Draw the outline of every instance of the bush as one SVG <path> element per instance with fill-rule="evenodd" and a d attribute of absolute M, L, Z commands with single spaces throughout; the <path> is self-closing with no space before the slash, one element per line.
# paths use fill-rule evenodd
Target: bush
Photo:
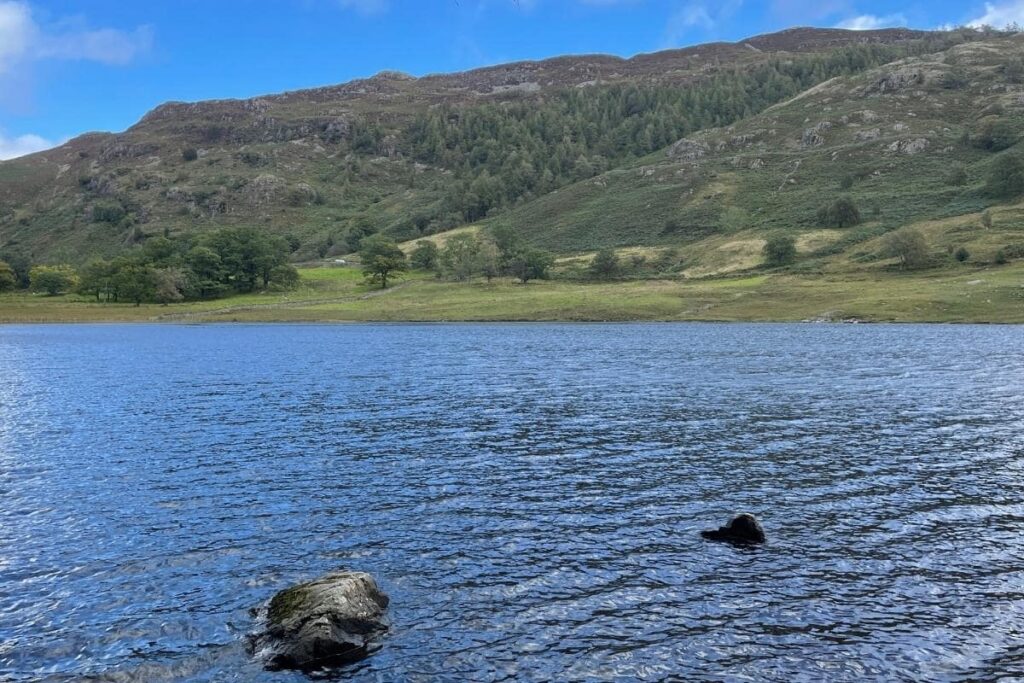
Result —
<path fill-rule="evenodd" d="M 196 149 L 191 147 L 189 148 L 184 148 L 182 151 L 182 159 L 186 162 L 190 162 L 194 161 L 198 159 L 198 153 Z"/>
<path fill-rule="evenodd" d="M 904 228 L 888 234 L 884 242 L 884 248 L 886 255 L 898 258 L 902 268 L 918 268 L 928 264 L 928 251 L 927 244 L 923 235 L 919 230 L 912 228 Z"/>
<path fill-rule="evenodd" d="M 966 248 L 961 246 L 954 251 L 953 256 L 956 261 L 960 263 L 966 262 L 970 257 L 970 253 Z"/>
<path fill-rule="evenodd" d="M 127 214 L 126 210 L 119 204 L 95 204 L 92 210 L 92 220 L 95 222 L 103 222 L 111 224 L 119 223 Z"/>
<path fill-rule="evenodd" d="M 439 250 L 437 246 L 433 241 L 427 240 L 419 240 L 416 244 L 410 256 L 410 261 L 413 268 L 424 270 L 433 270 L 437 268 L 439 259 Z"/>
<path fill-rule="evenodd" d="M 602 249 L 596 253 L 589 265 L 588 270 L 591 276 L 600 279 L 610 279 L 616 277 L 620 270 L 620 265 L 618 257 L 613 249 Z"/>
<path fill-rule="evenodd" d="M 1008 263 L 1012 260 L 1020 258 L 1024 258 L 1024 244 L 1011 244 L 1000 248 L 996 253 L 994 257 L 995 263 L 1002 265 Z"/>
<path fill-rule="evenodd" d="M 281 264 L 270 270 L 269 282 L 272 288 L 276 290 L 285 290 L 292 289 L 298 286 L 300 279 L 299 274 L 295 267 L 289 264 Z"/>
<path fill-rule="evenodd" d="M 554 257 L 549 253 L 535 249 L 527 249 L 514 256 L 508 263 L 509 271 L 524 284 L 531 279 L 547 279 L 549 270 L 554 262 Z"/>
<path fill-rule="evenodd" d="M 1020 155 L 1006 154 L 997 158 L 993 164 L 988 176 L 985 188 L 986 193 L 993 197 L 1005 199 L 1014 198 L 1024 193 L 1024 160 Z"/>
<path fill-rule="evenodd" d="M 850 197 L 842 197 L 829 204 L 820 208 L 817 216 L 819 224 L 825 227 L 845 228 L 857 225 L 861 222 L 861 216 L 857 207 Z"/>
<path fill-rule="evenodd" d="M 17 277 L 12 267 L 7 263 L 3 261 L 0 261 L 0 292 L 12 290 L 16 288 L 17 284 Z"/>
<path fill-rule="evenodd" d="M 974 146 L 987 151 L 996 152 L 1006 149 L 1014 145 L 1017 140 L 1016 132 L 1006 120 L 995 116 L 987 116 L 981 120 L 972 139 Z"/>
<path fill-rule="evenodd" d="M 45 293 L 52 296 L 71 290 L 78 284 L 77 272 L 69 265 L 63 264 L 54 266 L 37 266 L 32 268 L 30 272 L 30 286 L 32 291 Z"/>
<path fill-rule="evenodd" d="M 969 86 L 969 78 L 966 72 L 960 68 L 954 68 L 944 74 L 939 81 L 942 88 L 952 90 L 958 90 L 963 89 Z"/>
<path fill-rule="evenodd" d="M 960 164 L 955 164 L 950 171 L 946 178 L 947 184 L 951 186 L 963 186 L 969 183 L 969 177 L 966 168 Z"/>
<path fill-rule="evenodd" d="M 772 266 L 779 266 L 786 265 L 793 262 L 796 258 L 797 252 L 795 242 L 791 236 L 785 235 L 775 235 L 768 239 L 763 249 L 766 264 Z"/>

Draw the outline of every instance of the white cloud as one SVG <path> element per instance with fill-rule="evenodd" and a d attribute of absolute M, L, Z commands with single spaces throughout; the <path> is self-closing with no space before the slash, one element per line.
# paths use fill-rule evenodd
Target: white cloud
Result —
<path fill-rule="evenodd" d="M 24 56 L 30 49 L 37 37 L 37 29 L 31 18 L 30 10 L 26 4 L 19 2 L 0 2 L 0 75 L 8 70 L 12 64 Z"/>
<path fill-rule="evenodd" d="M 40 136 L 32 134 L 28 134 L 15 137 L 8 137 L 0 132 L 0 160 L 10 159 L 22 156 L 54 147 L 59 143 L 48 140 Z"/>
<path fill-rule="evenodd" d="M 47 59 L 94 61 L 110 65 L 122 65 L 130 63 L 149 50 L 153 43 L 152 29 L 146 26 L 138 27 L 133 32 L 110 28 L 91 29 L 77 22 L 65 27 L 42 27 L 34 20 L 30 4 L 20 0 L 0 0 L 0 74 L 10 71 L 16 64 Z"/>
<path fill-rule="evenodd" d="M 369 16 L 370 15 L 380 14 L 384 12 L 389 8 L 389 4 L 388 0 L 338 0 L 340 6 L 347 9 L 351 9 L 361 14 Z"/>
<path fill-rule="evenodd" d="M 967 25 L 972 27 L 991 26 L 997 28 L 1004 28 L 1010 24 L 1024 25 L 1024 0 L 1010 0 L 1009 2 L 997 3 L 985 3 L 985 13 L 981 16 L 967 22 Z"/>
<path fill-rule="evenodd" d="M 695 28 L 708 32 L 715 30 L 721 23 L 731 17 L 741 7 L 743 0 L 724 0 L 709 4 L 700 0 L 695 0 L 684 5 L 671 15 L 666 25 L 664 42 L 666 47 L 670 47 L 678 45 L 689 31 Z"/>
<path fill-rule="evenodd" d="M 837 24 L 837 28 L 853 30 L 872 30 L 885 28 L 906 26 L 908 22 L 904 15 L 898 13 L 881 16 L 867 14 L 849 18 Z"/>
<path fill-rule="evenodd" d="M 45 37 L 41 40 L 36 53 L 41 58 L 50 58 L 70 60 L 87 60 L 109 65 L 125 65 L 131 63 L 151 49 L 153 41 L 153 33 L 151 27 L 143 26 L 131 32 L 109 29 L 90 30 Z"/>

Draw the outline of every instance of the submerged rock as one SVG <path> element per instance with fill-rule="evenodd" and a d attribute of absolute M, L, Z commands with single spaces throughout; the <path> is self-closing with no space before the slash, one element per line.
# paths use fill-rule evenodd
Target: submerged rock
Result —
<path fill-rule="evenodd" d="M 705 530 L 700 533 L 706 539 L 727 541 L 739 543 L 764 543 L 765 535 L 762 527 L 758 520 L 752 514 L 742 513 L 733 518 L 728 525 L 723 526 L 716 530 Z"/>
<path fill-rule="evenodd" d="M 359 572 L 339 571 L 281 591 L 273 597 L 266 609 L 265 629 L 252 637 L 252 647 L 255 655 L 270 669 L 294 669 L 308 671 L 348 663 L 365 657 L 372 642 L 388 629 L 385 613 L 389 600 L 369 574 Z"/>

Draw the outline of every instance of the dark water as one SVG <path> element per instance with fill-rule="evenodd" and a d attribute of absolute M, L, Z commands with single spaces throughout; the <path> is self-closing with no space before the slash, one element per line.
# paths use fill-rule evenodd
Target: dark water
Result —
<path fill-rule="evenodd" d="M 242 641 L 254 624 L 248 610 L 288 584 L 340 567 L 370 570 L 392 597 L 393 630 L 376 655 L 344 673 L 357 681 L 1012 680 L 1024 673 L 1024 327 L 739 325 L 365 326 L 69 326 L 0 328 L 0 681 L 298 681 L 298 674 L 264 672 L 247 657 Z M 765 547 L 751 551 L 702 541 L 697 533 L 741 509 L 760 514 L 770 535 Z"/>

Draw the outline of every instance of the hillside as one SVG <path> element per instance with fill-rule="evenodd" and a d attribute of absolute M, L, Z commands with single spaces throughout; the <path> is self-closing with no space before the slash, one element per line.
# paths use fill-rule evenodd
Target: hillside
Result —
<path fill-rule="evenodd" d="M 887 265 L 879 253 L 878 237 L 896 228 L 915 224 L 927 234 L 936 252 L 963 245 L 978 257 L 991 261 L 1000 248 L 1024 243 L 1016 197 L 993 197 L 984 187 L 998 159 L 1013 154 L 1024 125 L 1024 77 L 1016 70 L 1024 59 L 1024 37 L 1003 35 L 950 47 L 943 51 L 902 59 L 852 75 L 833 78 L 731 126 L 704 130 L 680 140 L 663 151 L 538 199 L 491 221 L 516 227 L 532 242 L 563 254 L 637 245 L 681 247 L 687 276 L 719 274 L 760 265 L 765 235 L 781 232 L 793 233 L 804 256 L 799 268 L 826 272 Z M 816 214 L 823 204 L 844 194 L 856 201 L 864 221 L 854 228 L 834 229 L 821 225 Z M 981 212 L 990 206 L 994 222 L 985 230 L 980 229 Z"/>
<path fill-rule="evenodd" d="M 616 182 L 615 171 L 707 127 L 733 124 L 835 76 L 854 74 L 900 57 L 931 52 L 976 37 L 897 30 L 863 32 L 817 29 L 795 29 L 735 43 L 719 43 L 634 57 L 578 56 L 490 67 L 459 74 L 415 78 L 391 72 L 341 85 L 243 100 L 164 104 L 122 134 L 87 134 L 51 151 L 0 163 L 0 252 L 18 251 L 36 260 L 83 261 L 91 256 L 109 256 L 152 235 L 202 231 L 225 225 L 256 225 L 294 237 L 297 261 L 348 252 L 366 233 L 382 231 L 402 240 L 437 232 L 517 208 L 522 211 L 544 196 L 578 181 Z M 631 220 L 612 227 L 616 243 L 650 243 L 650 225 L 664 222 L 661 215 L 630 210 Z M 554 232 L 537 242 L 555 245 Z M 599 246 L 576 240 L 572 249 Z"/>

